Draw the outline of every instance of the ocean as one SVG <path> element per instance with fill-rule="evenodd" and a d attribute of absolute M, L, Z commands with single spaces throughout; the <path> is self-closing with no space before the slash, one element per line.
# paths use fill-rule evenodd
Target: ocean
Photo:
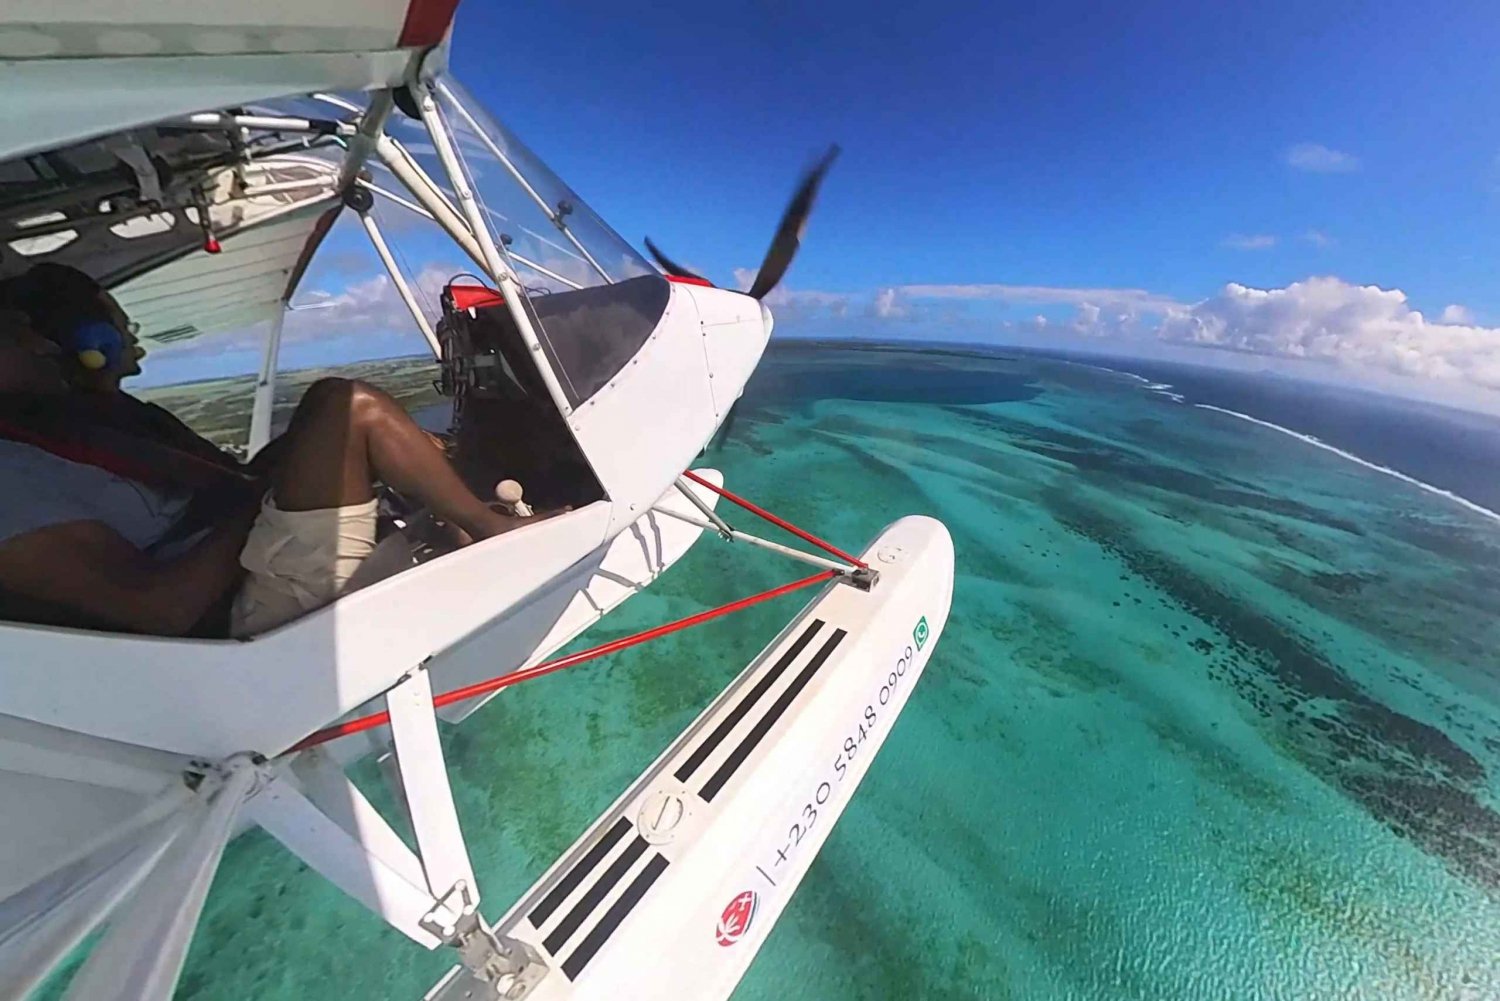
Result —
<path fill-rule="evenodd" d="M 736 490 L 849 549 L 901 514 L 939 516 L 955 537 L 958 576 L 950 621 L 925 676 L 858 793 L 735 998 L 1235 999 L 1492 999 L 1500 997 L 1500 542 L 1500 421 L 1432 407 L 1272 379 L 1151 363 L 1071 362 L 1027 353 L 775 343 L 724 436 L 705 457 Z M 445 739 L 459 807 L 490 914 L 500 914 L 800 607 L 793 597 L 507 691 Z M 261 835 L 250 833 L 228 848 L 177 995 L 182 999 L 416 998 L 444 971 L 448 958 L 415 950 Z M 705 539 L 656 585 L 582 640 L 590 645 L 793 578 L 795 567 Z M 358 768 L 374 800 L 389 803 L 372 765 Z"/>

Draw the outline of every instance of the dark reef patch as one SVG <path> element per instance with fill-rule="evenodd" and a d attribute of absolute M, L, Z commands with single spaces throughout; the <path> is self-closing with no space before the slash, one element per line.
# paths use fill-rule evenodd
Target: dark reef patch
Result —
<path fill-rule="evenodd" d="M 1153 460 L 1148 454 L 1092 437 L 1030 423 L 1010 420 L 995 414 L 950 406 L 949 412 L 960 416 L 970 425 L 983 424 L 991 434 L 1003 435 L 1009 445 L 1070 466 L 1088 478 L 1136 485 L 1226 508 L 1243 508 L 1312 523 L 1360 537 L 1365 531 L 1356 523 L 1292 499 L 1265 494 L 1237 481 L 1224 480 L 1169 463 Z"/>
<path fill-rule="evenodd" d="M 1219 659 L 1210 670 L 1253 708 L 1279 744 L 1316 775 L 1342 791 L 1393 832 L 1443 861 L 1450 869 L 1500 896 L 1500 815 L 1487 801 L 1486 772 L 1478 760 L 1438 728 L 1404 715 L 1370 697 L 1336 665 L 1291 630 L 1160 553 L 1135 544 L 1128 528 L 1060 494 L 1050 499 L 1056 515 L 1067 530 L 1098 545 L 1225 637 L 1234 656 Z"/>
<path fill-rule="evenodd" d="M 866 360 L 850 353 L 808 364 L 789 365 L 769 357 L 746 385 L 744 399 L 747 409 L 771 405 L 804 406 L 820 400 L 843 399 L 869 402 L 918 403 L 941 405 L 985 404 L 1030 401 L 1046 391 L 1027 373 L 1003 366 L 957 367 L 914 355 L 910 364 L 897 367 L 880 360 Z"/>
<path fill-rule="evenodd" d="M 1355 594 L 1362 590 L 1366 584 L 1382 579 L 1379 575 L 1353 572 L 1316 572 L 1308 575 L 1309 581 L 1315 586 L 1330 593 L 1341 596 Z"/>
<path fill-rule="evenodd" d="M 1437 522 L 1415 515 L 1410 514 L 1393 520 L 1388 527 L 1394 537 L 1411 545 L 1423 549 L 1436 555 L 1466 563 L 1472 561 L 1476 551 L 1483 551 L 1494 557 L 1500 557 L 1500 550 L 1480 537 L 1471 528 Z"/>

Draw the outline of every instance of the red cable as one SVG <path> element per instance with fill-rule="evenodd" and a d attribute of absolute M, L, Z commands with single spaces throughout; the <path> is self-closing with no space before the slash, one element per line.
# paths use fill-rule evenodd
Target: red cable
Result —
<path fill-rule="evenodd" d="M 779 527 L 859 568 L 867 568 L 867 564 L 823 540 L 793 525 L 753 503 L 731 492 L 708 481 L 689 470 L 684 472 L 684 476 L 724 498 Z"/>
<path fill-rule="evenodd" d="M 828 570 L 643 632 L 620 638 L 592 648 L 437 695 L 433 700 L 434 709 L 463 701 L 646 642 L 830 579 L 838 575 L 838 571 Z M 383 711 L 334 725 L 314 732 L 282 753 L 289 754 L 339 738 L 390 723 L 390 713 Z"/>

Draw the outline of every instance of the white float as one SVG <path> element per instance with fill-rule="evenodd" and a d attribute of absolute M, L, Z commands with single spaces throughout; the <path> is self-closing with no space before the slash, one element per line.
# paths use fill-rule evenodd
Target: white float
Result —
<path fill-rule="evenodd" d="M 730 526 L 720 509 L 721 476 L 692 467 L 744 390 L 773 327 L 763 299 L 787 270 L 832 150 L 798 187 L 750 293 L 715 288 L 654 252 L 662 271 L 646 261 L 445 73 L 452 0 L 202 2 L 17 2 L 0 9 L 0 59 L 8 94 L 0 110 L 0 276 L 46 260 L 85 268 L 117 296 L 149 345 L 212 337 L 262 321 L 268 330 L 246 450 L 269 440 L 283 317 L 338 214 L 355 213 L 392 285 L 440 365 L 453 406 L 453 461 L 480 493 L 517 479 L 529 506 L 573 509 L 461 549 L 389 490 L 380 491 L 396 526 L 381 548 L 395 559 L 367 585 L 304 617 L 249 640 L 168 638 L 0 621 L 0 999 L 22 998 L 91 934 L 101 932 L 69 990 L 69 999 L 169 999 L 225 842 L 253 823 L 422 948 L 453 948 L 459 964 L 432 998 L 727 997 L 764 940 L 909 699 L 946 621 L 953 579 L 953 546 L 941 524 L 921 517 L 895 521 L 857 561 L 762 539 Z M 823 591 L 499 923 L 487 922 L 446 776 L 438 725 L 465 721 L 501 681 L 525 676 L 679 560 L 704 532 L 731 542 L 745 559 L 767 549 L 819 569 Z M 432 315 L 377 224 L 377 202 L 446 238 L 477 275 L 445 284 L 441 315 Z M 417 841 L 410 848 L 346 777 L 341 765 L 369 752 L 387 754 Z M 479 684 L 481 694 L 440 708 L 445 693 Z"/>

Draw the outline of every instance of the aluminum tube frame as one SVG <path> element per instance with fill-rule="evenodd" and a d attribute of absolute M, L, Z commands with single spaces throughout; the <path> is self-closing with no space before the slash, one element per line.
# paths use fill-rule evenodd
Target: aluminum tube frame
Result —
<path fill-rule="evenodd" d="M 376 139 L 376 155 L 417 200 L 428 214 L 459 246 L 482 271 L 488 271 L 483 252 L 468 225 L 433 182 L 399 142 L 384 133 Z"/>
<path fill-rule="evenodd" d="M 330 120 L 318 120 L 301 118 L 251 115 L 235 115 L 219 112 L 202 112 L 170 120 L 166 124 L 177 127 L 210 130 L 225 130 L 238 128 L 323 135 L 354 136 L 356 129 L 352 124 Z"/>
<path fill-rule="evenodd" d="M 384 134 L 385 125 L 394 106 L 394 98 L 390 89 L 377 91 L 372 97 L 369 108 L 362 113 L 354 133 L 349 139 L 346 153 L 340 168 L 337 189 L 342 192 L 353 182 L 359 170 L 375 150 L 378 137 Z M 354 108 L 346 102 L 330 101 L 338 106 Z"/>
<path fill-rule="evenodd" d="M 442 94 L 454 107 L 482 142 L 542 210 L 553 224 L 569 241 L 606 283 L 613 284 L 613 280 L 569 229 L 561 215 L 543 199 L 471 114 L 443 82 L 439 79 L 435 84 Z"/>
<path fill-rule="evenodd" d="M 314 188 L 321 188 L 331 190 L 335 190 L 334 186 L 326 177 L 301 181 L 278 182 L 261 185 L 251 185 L 244 187 L 239 197 L 246 198 L 282 194 Z"/>
<path fill-rule="evenodd" d="M 361 185 L 372 192 L 396 203 L 407 209 L 432 221 L 436 220 L 432 213 L 415 203 L 386 189 L 367 181 L 359 181 Z M 507 250 L 511 259 L 546 277 L 575 290 L 581 290 L 584 286 L 514 252 Z"/>
<path fill-rule="evenodd" d="M 693 504 L 716 529 L 721 536 L 727 540 L 731 540 L 734 530 L 715 510 L 699 497 L 688 484 L 684 478 L 679 476 L 674 483 L 677 490 Z"/>
<path fill-rule="evenodd" d="M 426 341 L 435 359 L 441 361 L 442 355 L 441 344 L 428 319 L 422 311 L 408 282 L 393 256 L 373 215 L 368 212 L 359 212 L 359 217 L 367 235 L 391 278 L 400 297 L 410 312 L 419 330 Z"/>
<path fill-rule="evenodd" d="M 417 86 L 418 109 L 458 199 L 459 206 L 473 236 L 483 253 L 486 270 L 496 283 L 541 376 L 561 415 L 571 417 L 573 408 L 542 346 L 530 315 L 523 306 L 525 291 L 517 276 L 504 259 L 486 225 L 466 173 L 454 145 L 452 135 L 440 114 L 432 83 L 424 81 Z"/>
<path fill-rule="evenodd" d="M 816 567 L 834 571 L 844 576 L 853 576 L 859 568 L 852 565 L 823 558 L 728 527 L 728 540 L 746 543 Z M 704 530 L 722 533 L 717 525 L 661 507 L 652 507 L 651 512 L 669 517 Z"/>
<path fill-rule="evenodd" d="M 283 300 L 282 307 L 273 317 L 267 334 L 261 366 L 255 389 L 247 447 L 247 458 L 253 458 L 270 440 L 278 357 L 287 311 L 287 303 Z"/>

